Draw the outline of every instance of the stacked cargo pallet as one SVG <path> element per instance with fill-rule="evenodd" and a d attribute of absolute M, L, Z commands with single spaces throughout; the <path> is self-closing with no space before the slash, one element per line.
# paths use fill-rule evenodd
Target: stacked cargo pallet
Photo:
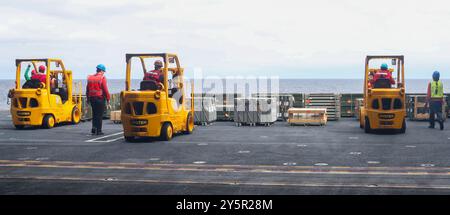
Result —
<path fill-rule="evenodd" d="M 111 115 L 111 111 L 116 111 L 121 109 L 120 102 L 120 93 L 110 94 L 110 101 L 111 109 L 105 105 L 105 109 L 103 114 L 103 118 L 106 119 L 110 119 Z M 92 119 L 92 109 L 90 105 L 88 104 L 86 96 L 82 96 L 82 111 L 81 120 L 83 121 L 87 121 Z M 106 105 L 106 100 L 105 103 Z"/>
<path fill-rule="evenodd" d="M 197 125 L 205 125 L 203 126 L 209 125 L 213 122 L 217 120 L 216 102 L 214 97 L 194 97 L 194 123 Z M 191 110 L 191 98 L 187 98 L 186 101 L 186 106 L 185 106 L 187 110 Z"/>
<path fill-rule="evenodd" d="M 277 119 L 277 102 L 276 98 L 270 97 L 272 98 L 236 98 L 234 108 L 234 121 L 237 126 L 247 125 L 252 126 L 260 125 L 269 126 L 273 124 Z"/>
<path fill-rule="evenodd" d="M 450 104 L 450 96 L 448 93 L 445 97 L 446 103 L 447 104 L 445 110 L 447 117 L 450 118 L 450 108 L 448 104 Z"/>
<path fill-rule="evenodd" d="M 117 110 L 113 111 L 110 111 L 110 119 L 113 123 L 118 124 L 122 123 L 121 122 L 121 110 Z"/>
<path fill-rule="evenodd" d="M 82 111 L 81 120 L 84 121 L 91 120 L 92 118 L 92 109 L 90 105 L 89 105 L 87 101 L 87 97 L 86 96 L 82 96 L 82 109 L 81 113 Z"/>
<path fill-rule="evenodd" d="M 419 96 L 423 96 L 426 94 L 410 94 L 406 95 L 406 106 L 407 118 L 412 119 L 414 118 L 414 97 Z"/>
<path fill-rule="evenodd" d="M 321 93 L 319 94 L 311 94 L 307 95 L 305 102 L 305 106 L 308 108 L 326 108 L 327 110 L 327 114 L 328 120 L 332 121 L 339 120 L 341 115 L 340 106 L 340 95 L 336 94 L 329 94 Z"/>
<path fill-rule="evenodd" d="M 288 121 L 289 125 L 326 125 L 327 121 L 327 109 L 325 108 L 290 108 L 288 111 L 289 116 Z"/>
<path fill-rule="evenodd" d="M 360 112 L 359 114 L 361 108 L 364 104 L 364 99 L 362 98 L 359 98 L 355 99 L 355 115 L 358 120 L 359 120 L 360 116 Z"/>
<path fill-rule="evenodd" d="M 120 97 L 120 93 L 115 93 L 110 95 L 110 103 L 111 107 L 107 107 L 105 104 L 105 108 L 103 116 L 104 119 L 109 119 L 111 116 L 111 111 L 116 111 L 121 109 L 120 102 L 121 101 Z"/>
<path fill-rule="evenodd" d="M 273 98 L 277 99 L 277 111 L 278 115 L 277 116 L 278 121 L 287 121 L 288 117 L 288 109 L 294 107 L 295 99 L 293 98 L 295 97 L 290 94 L 253 94 L 254 97 L 259 98 Z"/>
<path fill-rule="evenodd" d="M 363 94 L 341 94 L 341 117 L 354 117 L 358 114 L 355 111 L 357 106 L 356 104 L 356 100 L 362 98 L 363 96 Z"/>
<path fill-rule="evenodd" d="M 412 96 L 408 96 L 408 103 L 407 114 L 410 120 L 419 121 L 424 121 L 429 119 L 429 112 L 428 108 L 425 108 L 426 100 L 426 96 L 424 95 L 410 95 Z M 447 106 L 445 102 L 442 105 L 442 110 L 445 110 Z M 447 112 L 443 111 L 443 118 L 446 119 L 447 117 Z"/>

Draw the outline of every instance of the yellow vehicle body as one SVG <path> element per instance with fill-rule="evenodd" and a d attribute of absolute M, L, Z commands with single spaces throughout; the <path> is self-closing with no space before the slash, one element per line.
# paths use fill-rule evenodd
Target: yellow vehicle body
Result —
<path fill-rule="evenodd" d="M 58 59 L 16 59 L 16 75 L 15 88 L 10 90 L 9 97 L 11 100 L 11 106 L 10 110 L 13 124 L 17 129 L 21 129 L 27 126 L 40 126 L 44 128 L 53 128 L 56 124 L 68 122 L 76 124 L 79 123 L 81 116 L 81 82 L 78 95 L 73 96 L 72 71 L 66 70 L 62 61 Z M 37 64 L 46 65 L 46 83 L 40 83 L 38 87 L 25 89 L 21 85 L 21 65 L 27 63 L 31 64 L 33 69 L 38 72 Z M 50 79 L 51 75 L 55 77 L 60 77 L 61 81 L 56 78 L 55 84 L 54 88 L 51 88 Z"/>
<path fill-rule="evenodd" d="M 359 115 L 360 127 L 363 128 L 366 133 L 370 133 L 374 131 L 389 130 L 395 130 L 401 133 L 405 133 L 406 129 L 406 106 L 405 108 L 406 100 L 405 90 L 404 67 L 404 56 L 367 56 L 366 59 L 365 73 L 364 88 L 364 96 L 363 105 L 360 109 Z M 370 60 L 379 59 L 383 60 L 390 59 L 397 68 L 397 77 L 395 86 L 390 88 L 371 86 L 369 83 L 369 74 L 377 70 L 369 67 Z M 391 73 L 394 69 L 390 69 Z"/>
<path fill-rule="evenodd" d="M 173 135 L 177 133 L 184 133 L 189 134 L 193 132 L 194 128 L 194 118 L 193 97 L 192 95 L 191 110 L 187 110 L 185 106 L 185 91 L 183 83 L 184 73 L 184 69 L 180 67 L 179 58 L 174 54 L 163 53 L 159 54 L 126 54 L 126 60 L 127 64 L 126 73 L 126 86 L 125 90 L 121 92 L 121 119 L 123 127 L 124 135 L 126 141 L 132 141 L 139 137 L 158 137 L 166 141 L 172 139 Z M 164 78 L 160 85 L 158 85 L 158 89 L 142 89 L 142 81 L 140 90 L 131 90 L 131 64 L 133 58 L 140 60 L 144 72 L 147 71 L 145 65 L 144 60 L 158 58 L 162 58 L 163 64 L 162 72 Z M 169 87 L 169 72 L 172 76 L 177 77 L 176 81 L 172 80 L 173 87 Z M 171 62 L 174 66 L 168 66 Z M 178 94 L 174 93 L 175 89 Z"/>

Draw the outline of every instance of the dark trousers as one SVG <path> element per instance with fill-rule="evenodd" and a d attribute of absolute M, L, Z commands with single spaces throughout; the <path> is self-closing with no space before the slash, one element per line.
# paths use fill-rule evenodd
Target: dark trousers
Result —
<path fill-rule="evenodd" d="M 103 115 L 105 107 L 105 103 L 103 98 L 101 98 L 93 97 L 89 99 L 90 104 L 92 108 L 93 115 L 92 124 L 92 129 L 94 129 L 98 132 L 101 132 L 102 130 L 102 125 Z"/>
<path fill-rule="evenodd" d="M 429 115 L 430 115 L 429 118 L 430 126 L 434 127 L 435 125 L 435 121 L 438 120 L 437 121 L 441 123 L 441 122 L 443 123 L 442 105 L 442 102 L 440 101 L 430 101 Z M 435 115 L 437 115 L 437 119 L 435 118 Z"/>

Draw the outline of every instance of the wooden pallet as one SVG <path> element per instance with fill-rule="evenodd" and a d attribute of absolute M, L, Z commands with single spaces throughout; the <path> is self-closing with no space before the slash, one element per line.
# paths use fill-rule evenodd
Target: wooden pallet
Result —
<path fill-rule="evenodd" d="M 327 121 L 327 109 L 325 108 L 290 108 L 288 111 L 289 115 L 288 122 L 291 125 L 326 125 Z"/>
<path fill-rule="evenodd" d="M 111 111 L 110 114 L 110 119 L 113 123 L 118 124 L 122 123 L 121 122 L 121 111 L 119 110 L 117 111 Z"/>

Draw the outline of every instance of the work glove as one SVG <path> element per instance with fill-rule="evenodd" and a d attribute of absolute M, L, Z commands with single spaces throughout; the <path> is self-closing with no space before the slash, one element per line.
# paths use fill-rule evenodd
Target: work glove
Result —
<path fill-rule="evenodd" d="M 107 108 L 110 110 L 112 110 L 112 108 L 110 102 L 108 100 L 107 104 Z"/>

